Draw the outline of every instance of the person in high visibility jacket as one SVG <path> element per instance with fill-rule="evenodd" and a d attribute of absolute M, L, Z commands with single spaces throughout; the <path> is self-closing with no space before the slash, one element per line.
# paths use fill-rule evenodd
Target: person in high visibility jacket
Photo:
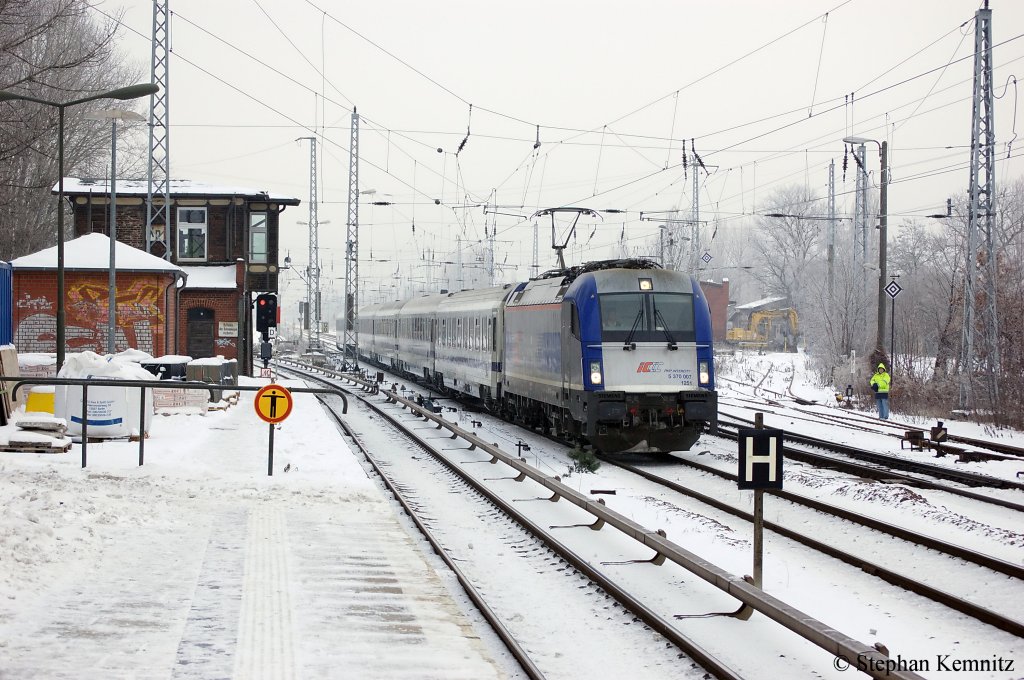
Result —
<path fill-rule="evenodd" d="M 891 377 L 883 363 L 879 363 L 875 373 L 870 380 L 869 385 L 874 392 L 880 419 L 889 419 L 889 395 L 891 383 Z"/>

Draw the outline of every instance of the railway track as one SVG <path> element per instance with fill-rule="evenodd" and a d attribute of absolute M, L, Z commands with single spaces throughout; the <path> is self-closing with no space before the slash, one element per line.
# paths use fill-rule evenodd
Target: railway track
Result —
<path fill-rule="evenodd" d="M 1003 489 L 1024 490 L 1024 484 L 1014 481 L 878 453 L 787 431 L 785 435 L 787 457 L 822 467 L 839 470 L 880 480 L 893 480 L 910 485 L 943 491 L 1024 512 L 1024 504 L 954 486 L 940 484 L 933 479 L 951 481 L 971 487 L 986 487 Z M 719 419 L 720 434 L 734 438 L 739 429 L 753 427 L 753 421 L 737 417 L 738 423 Z M 864 464 L 826 454 L 793 447 L 795 443 L 828 451 L 870 464 Z M 896 470 L 918 474 L 914 475 L 900 473 Z"/>
<path fill-rule="evenodd" d="M 883 432 L 895 438 L 904 439 L 908 429 L 919 429 L 903 423 L 880 419 L 869 414 L 851 410 L 835 409 L 831 413 L 806 408 L 818 402 L 803 398 L 793 392 L 794 371 L 788 374 L 786 392 L 774 391 L 763 387 L 763 383 L 772 374 L 770 369 L 755 384 L 722 377 L 720 381 L 747 388 L 752 391 L 752 396 L 738 396 L 720 397 L 720 405 L 727 405 L 731 403 L 742 404 L 763 410 L 782 409 L 776 412 L 780 415 L 809 422 L 832 423 L 843 427 L 868 432 Z M 965 460 L 1018 460 L 1024 463 L 1024 448 L 992 439 L 984 439 L 947 432 L 945 444 L 935 448 L 938 455 L 955 454 L 965 454 Z M 970 450 L 950 446 L 949 442 L 974 447 Z M 792 402 L 797 407 L 789 406 L 786 402 Z M 757 397 L 759 393 L 770 396 Z"/>
<path fill-rule="evenodd" d="M 1019 637 L 1024 637 L 1024 623 L 1011 617 L 970 601 L 955 594 L 947 592 L 893 569 L 873 557 L 846 550 L 775 521 L 765 520 L 763 525 L 771 531 L 854 566 L 887 582 L 934 601 Z M 1024 567 L 985 554 L 943 541 L 839 507 L 783 490 L 765 490 L 770 494 L 789 504 L 799 505 L 830 516 L 942 554 L 1016 579 L 1024 579 Z M 746 521 L 753 522 L 752 514 L 727 502 L 638 465 L 623 461 L 620 456 L 603 456 L 602 460 L 667 488 Z M 736 483 L 736 476 L 718 469 L 683 459 L 684 464 L 697 470 Z M 977 574 L 965 573 L 965 580 Z"/>
<path fill-rule="evenodd" d="M 775 620 L 833 654 L 856 658 L 878 658 L 883 668 L 884 660 L 875 648 L 842 635 L 742 580 L 718 569 L 667 540 L 666 535 L 639 526 L 588 497 L 582 496 L 559 481 L 500 451 L 466 431 L 392 392 L 386 398 L 395 405 L 384 406 L 392 422 L 404 424 L 408 435 L 418 439 L 417 450 L 445 460 L 446 475 L 458 474 L 461 479 L 475 478 L 475 493 L 487 493 L 487 500 L 520 525 L 529 528 L 534 540 L 543 541 L 545 551 L 557 551 L 558 556 L 597 585 L 589 586 L 618 599 L 621 605 L 675 644 L 686 637 L 673 621 L 678 610 L 690 610 L 694 605 L 684 600 L 668 606 L 662 601 L 656 607 L 642 603 L 656 591 L 659 602 L 666 594 L 677 590 L 678 576 L 672 576 L 680 567 L 700 577 L 720 594 L 714 598 L 739 599 L 743 606 L 767 615 L 757 625 L 772 625 Z M 705 651 L 699 643 L 680 643 L 680 648 L 718 677 L 740 677 L 740 672 L 718 659 L 717 650 Z M 387 472 L 407 462 L 400 457 L 381 464 Z M 500 462 L 511 469 L 506 475 L 492 467 Z M 637 542 L 637 548 L 623 549 L 619 543 Z M 570 503 L 533 503 L 529 501 L 555 501 L 565 499 Z M 618 530 L 621 539 L 605 533 L 608 529 Z M 470 443 L 468 448 L 454 442 L 460 439 Z M 603 536 L 597 548 L 594 544 L 594 536 Z M 594 550 L 607 553 L 603 558 L 593 555 Z M 453 432 L 451 436 L 437 433 L 439 429 Z M 745 629 L 755 622 L 736 623 Z M 636 581 L 638 568 L 644 573 L 640 581 Z M 535 491 L 528 491 L 528 484 L 539 485 Z M 656 572 L 649 571 L 651 565 L 661 565 Z M 561 507 L 559 518 L 550 513 Z M 415 432 L 431 432 L 427 438 Z M 710 616 L 729 616 L 725 611 Z"/>

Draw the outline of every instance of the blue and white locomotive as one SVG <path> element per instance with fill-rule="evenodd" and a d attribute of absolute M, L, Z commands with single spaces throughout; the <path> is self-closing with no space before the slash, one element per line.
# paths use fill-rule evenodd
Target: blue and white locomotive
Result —
<path fill-rule="evenodd" d="M 707 302 L 697 282 L 685 273 L 666 270 L 650 260 L 634 259 L 594 262 L 549 272 L 531 281 L 494 288 L 433 295 L 365 307 L 359 312 L 360 354 L 364 359 L 421 381 L 440 391 L 471 398 L 504 418 L 575 441 L 588 442 L 601 452 L 685 450 L 694 444 L 703 430 L 717 421 L 711 322 Z"/>

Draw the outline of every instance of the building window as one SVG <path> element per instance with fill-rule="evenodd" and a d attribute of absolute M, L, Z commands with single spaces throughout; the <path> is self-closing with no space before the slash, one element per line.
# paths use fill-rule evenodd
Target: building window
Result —
<path fill-rule="evenodd" d="M 250 214 L 249 244 L 250 243 L 249 261 L 253 263 L 268 263 L 267 227 L 268 215 L 266 212 L 254 212 Z"/>
<path fill-rule="evenodd" d="M 177 208 L 177 260 L 190 260 L 205 261 L 207 257 L 207 208 Z"/>

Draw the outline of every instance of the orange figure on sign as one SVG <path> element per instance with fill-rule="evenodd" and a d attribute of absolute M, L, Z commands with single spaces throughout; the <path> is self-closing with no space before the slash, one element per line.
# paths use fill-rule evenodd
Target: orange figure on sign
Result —
<path fill-rule="evenodd" d="M 272 384 L 263 387 L 255 395 L 254 406 L 258 416 L 265 421 L 272 424 L 281 422 L 290 415 L 293 405 L 293 399 L 290 392 L 280 385 Z"/>

